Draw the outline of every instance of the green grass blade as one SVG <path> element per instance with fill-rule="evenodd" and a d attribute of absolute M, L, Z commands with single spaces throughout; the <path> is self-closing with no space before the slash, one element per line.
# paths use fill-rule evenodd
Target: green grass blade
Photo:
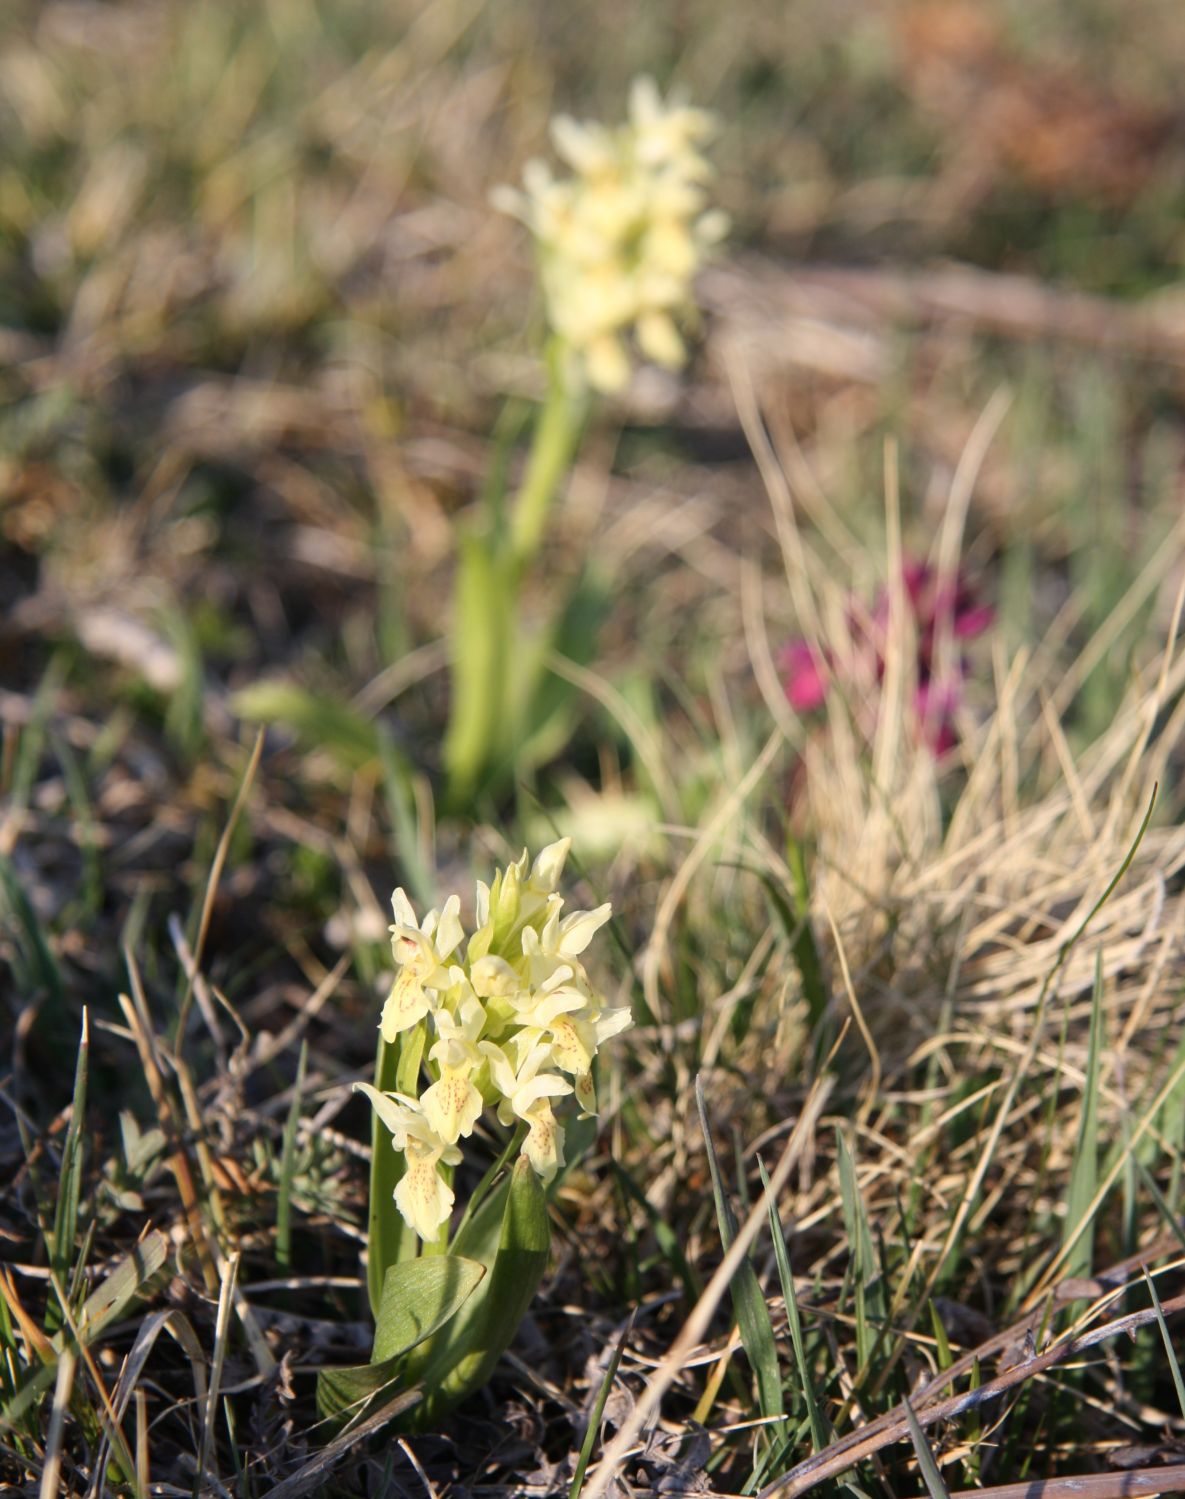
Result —
<path fill-rule="evenodd" d="M 857 1180 L 855 1164 L 842 1131 L 837 1130 L 837 1146 L 842 1215 L 851 1255 L 851 1281 L 855 1306 L 857 1358 L 862 1369 L 867 1367 L 880 1333 L 884 1330 L 887 1313 L 881 1269 Z"/>
<path fill-rule="evenodd" d="M 70 1271 L 77 1239 L 83 1160 L 84 1123 L 87 1089 L 89 1053 L 89 1025 L 87 1012 L 84 1008 L 77 1059 L 70 1121 L 64 1142 L 50 1247 L 50 1266 L 56 1285 L 65 1288 L 71 1281 Z M 65 1321 L 67 1309 L 51 1303 L 47 1311 L 48 1330 L 52 1332 Z"/>
<path fill-rule="evenodd" d="M 787 859 L 793 882 L 791 891 L 796 922 L 791 937 L 792 950 L 799 972 L 807 1005 L 812 1036 L 821 1039 L 821 1027 L 827 1011 L 828 993 L 823 968 L 810 919 L 810 887 L 804 851 L 797 839 L 789 838 L 787 844 Z"/>
<path fill-rule="evenodd" d="M 296 1142 L 307 1062 L 307 1040 L 302 1040 L 293 1095 L 283 1134 L 277 1205 L 276 1242 L 276 1262 L 282 1271 L 287 1272 L 291 1262 L 291 1219 L 292 1185 L 296 1156 Z"/>
<path fill-rule="evenodd" d="M 932 1329 L 935 1338 L 938 1369 L 943 1370 L 948 1369 L 953 1361 L 953 1357 L 946 1328 L 938 1311 L 932 1300 L 927 1303 Z"/>
<path fill-rule="evenodd" d="M 611 1160 L 609 1166 L 616 1180 L 632 1201 L 639 1206 L 646 1216 L 659 1248 L 682 1285 L 689 1303 L 693 1303 L 703 1292 L 702 1280 L 687 1261 L 678 1237 L 659 1211 L 647 1198 L 628 1172 L 616 1162 Z"/>
<path fill-rule="evenodd" d="M 1067 1204 L 1063 1243 L 1077 1236 L 1065 1266 L 1066 1276 L 1088 1278 L 1093 1270 L 1094 1222 L 1080 1228 L 1093 1203 L 1098 1185 L 1098 1118 L 1099 1070 L 1102 1045 L 1102 952 L 1096 956 L 1087 1067 L 1078 1131 L 1067 1191 Z"/>
<path fill-rule="evenodd" d="M 260 681 L 238 691 L 233 697 L 232 708 L 237 715 L 248 722 L 285 725 L 293 731 L 304 745 L 329 751 L 347 769 L 356 770 L 375 762 L 379 755 L 379 732 L 376 725 L 350 705 L 284 681 Z"/>
<path fill-rule="evenodd" d="M 394 1201 L 395 1189 L 402 1177 L 405 1163 L 403 1154 L 393 1149 L 390 1135 L 377 1116 L 372 1113 L 368 1256 L 367 1271 L 368 1291 L 372 1313 L 377 1319 L 386 1270 L 392 1265 L 416 1257 L 417 1237 L 407 1226 Z M 380 1038 L 376 1059 L 375 1087 L 384 1092 L 402 1091 L 419 1092 L 415 1085 L 423 1046 L 423 1029 L 418 1027 L 390 1045 Z M 412 1086 L 405 1086 L 409 1076 Z"/>
<path fill-rule="evenodd" d="M 622 1331 L 613 1350 L 601 1385 L 589 1419 L 569 1490 L 569 1499 L 578 1499 L 599 1430 L 610 1391 L 620 1363 L 625 1344 L 633 1325 L 633 1316 Z"/>
<path fill-rule="evenodd" d="M 1145 1266 L 1143 1272 L 1152 1301 L 1166 1354 L 1168 1358 L 1179 1408 L 1185 1419 L 1185 1384 L 1154 1281 Z"/>
<path fill-rule="evenodd" d="M 383 772 L 383 786 L 395 836 L 398 857 L 414 900 L 423 906 L 431 906 L 435 892 L 435 875 L 423 856 L 416 812 L 417 804 L 412 767 L 389 733 L 379 724 L 377 732 L 377 745 Z"/>
<path fill-rule="evenodd" d="M 77 1319 L 79 1333 L 87 1343 L 91 1342 L 112 1322 L 120 1317 L 164 1264 L 170 1248 L 168 1239 L 159 1230 L 154 1230 L 125 1256 L 83 1304 Z"/>
<path fill-rule="evenodd" d="M 1132 1152 L 1131 1158 L 1142 1182 L 1149 1194 L 1167 1229 L 1175 1235 L 1183 1250 L 1185 1250 L 1185 1227 L 1182 1223 L 1180 1215 L 1174 1211 L 1151 1174 L 1135 1152 Z"/>
<path fill-rule="evenodd" d="M 751 1262 L 746 1258 L 740 1263 L 729 1288 L 742 1342 L 756 1377 L 759 1409 L 764 1418 L 785 1416 L 780 1369 L 769 1311 Z M 737 1222 L 725 1195 L 719 1163 L 710 1130 L 701 1078 L 696 1076 L 696 1099 L 706 1146 L 722 1248 L 727 1252 L 737 1233 Z"/>
<path fill-rule="evenodd" d="M 830 1428 L 817 1402 L 813 1378 L 807 1360 L 804 1340 L 787 1245 L 776 1203 L 770 1196 L 768 1207 L 771 1231 L 793 1352 L 811 1436 L 812 1450 L 817 1452 L 827 1445 L 831 1435 Z M 763 1188 L 768 1192 L 769 1180 L 764 1163 L 759 1158 L 758 1167 Z"/>
<path fill-rule="evenodd" d="M 64 782 L 77 825 L 77 840 L 83 868 L 82 901 L 86 914 L 92 917 L 101 908 L 103 897 L 103 880 L 96 817 L 83 772 L 76 755 L 63 737 L 51 732 L 50 738 L 54 754 L 61 768 Z"/>
<path fill-rule="evenodd" d="M 950 1499 L 949 1491 L 942 1477 L 939 1467 L 919 1422 L 908 1399 L 904 1399 L 903 1404 L 909 1429 L 909 1434 L 917 1455 L 919 1467 L 931 1499 Z"/>
<path fill-rule="evenodd" d="M 17 979 L 25 990 L 41 990 L 48 996 L 59 1015 L 64 1003 L 65 991 L 60 971 L 33 907 L 24 890 L 20 879 L 8 857 L 0 853 L 0 924 L 10 927 L 21 961 Z"/>
<path fill-rule="evenodd" d="M 165 1263 L 169 1250 L 169 1242 L 161 1232 L 153 1229 L 116 1267 L 84 1302 L 75 1320 L 79 1341 L 89 1347 L 108 1326 L 123 1314 Z M 13 1397 L 0 1408 L 0 1423 L 14 1426 L 24 1413 L 53 1382 L 59 1358 L 68 1348 L 77 1353 L 79 1344 L 68 1329 L 62 1327 L 52 1339 L 53 1356 L 27 1379 Z"/>

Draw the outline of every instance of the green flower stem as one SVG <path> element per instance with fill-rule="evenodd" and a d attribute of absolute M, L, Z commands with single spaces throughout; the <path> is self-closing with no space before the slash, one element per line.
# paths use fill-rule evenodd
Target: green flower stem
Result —
<path fill-rule="evenodd" d="M 545 533 L 548 513 L 559 484 L 572 461 L 582 428 L 585 401 L 571 390 L 565 377 L 565 350 L 560 340 L 553 340 L 547 352 L 548 392 L 537 421 L 522 483 L 514 502 L 510 525 L 510 556 L 518 573 L 528 567 L 540 548 Z"/>
<path fill-rule="evenodd" d="M 372 1314 L 377 1317 L 386 1272 L 391 1265 L 417 1257 L 418 1237 L 407 1225 L 394 1201 L 394 1192 L 406 1169 L 405 1155 L 393 1149 L 391 1135 L 375 1115 L 372 1119 L 372 1152 L 370 1187 L 367 1280 Z M 424 1026 L 420 1025 L 398 1037 L 394 1043 L 388 1044 L 380 1035 L 377 1047 L 374 1086 L 382 1092 L 416 1093 L 426 1036 Z"/>
<path fill-rule="evenodd" d="M 372 1314 L 377 1316 L 382 1294 L 383 1279 L 389 1265 L 408 1256 L 404 1247 L 409 1235 L 393 1196 L 404 1169 L 403 1156 L 393 1149 L 390 1135 L 377 1116 L 373 1114 L 371 1135 L 372 1155 L 370 1176 L 367 1281 Z M 381 1092 L 397 1091 L 400 1054 L 400 1043 L 389 1045 L 379 1037 L 374 1084 Z"/>
<path fill-rule="evenodd" d="M 513 1157 L 517 1157 L 527 1133 L 527 1124 L 520 1122 L 500 1154 L 487 1170 L 471 1195 L 454 1236 L 454 1241 L 464 1233 L 478 1209 L 485 1200 L 495 1181 L 505 1169 Z"/>
<path fill-rule="evenodd" d="M 454 811 L 467 807 L 492 771 L 512 758 L 523 740 L 521 714 L 531 693 L 524 687 L 520 606 L 521 583 L 544 540 L 550 507 L 577 448 L 583 424 L 585 398 L 570 389 L 564 377 L 565 350 L 557 340 L 547 350 L 548 392 L 536 419 L 522 483 L 506 518 L 500 486 L 490 488 L 481 525 L 461 532 L 456 579 L 452 651 L 452 704 L 444 751 L 448 782 L 447 805 Z"/>
<path fill-rule="evenodd" d="M 424 1386 L 425 1402 L 408 1416 L 405 1429 L 431 1430 L 460 1401 L 484 1384 L 524 1318 L 546 1266 L 550 1244 L 550 1227 L 544 1190 L 526 1158 L 518 1159 L 506 1183 L 505 1206 L 499 1226 L 496 1221 L 487 1226 L 498 1230 L 496 1239 L 486 1231 L 454 1240 L 458 1253 L 467 1258 L 474 1249 L 468 1239 L 481 1241 L 481 1250 L 472 1257 L 487 1266 L 487 1276 L 448 1326 L 419 1346 L 410 1357 L 405 1377 Z"/>

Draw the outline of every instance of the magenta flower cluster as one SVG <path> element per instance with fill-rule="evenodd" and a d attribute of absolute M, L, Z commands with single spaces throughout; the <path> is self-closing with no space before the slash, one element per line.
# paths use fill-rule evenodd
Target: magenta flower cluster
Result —
<path fill-rule="evenodd" d="M 914 707 L 920 737 L 939 756 L 958 744 L 955 717 L 970 668 L 967 656 L 959 650 L 943 671 L 937 660 L 939 638 L 946 633 L 957 643 L 980 636 L 995 619 L 992 607 L 979 603 L 962 574 L 942 579 L 930 565 L 910 560 L 902 568 L 902 584 L 906 604 L 911 614 L 917 650 Z M 779 660 L 787 699 L 796 712 L 806 714 L 821 708 L 841 667 L 855 680 L 883 682 L 889 629 L 889 593 L 882 590 L 869 614 L 849 607 L 847 620 L 851 649 L 842 656 L 802 639 L 791 640 L 782 651 Z"/>

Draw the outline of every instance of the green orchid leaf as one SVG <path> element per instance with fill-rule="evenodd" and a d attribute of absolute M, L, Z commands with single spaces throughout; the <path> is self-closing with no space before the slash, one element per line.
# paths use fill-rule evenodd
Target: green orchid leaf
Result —
<path fill-rule="evenodd" d="M 371 1116 L 371 1143 L 372 1149 L 369 1198 L 369 1248 L 367 1266 L 368 1290 L 372 1315 L 377 1318 L 387 1267 L 404 1257 L 399 1250 L 405 1224 L 394 1203 L 394 1192 L 404 1170 L 404 1156 L 392 1148 L 391 1137 L 376 1113 Z M 380 1038 L 376 1060 L 374 1086 L 381 1091 L 394 1091 L 397 1086 L 399 1044 L 389 1045 Z"/>
<path fill-rule="evenodd" d="M 506 1185 L 490 1196 L 468 1226 L 466 1249 L 471 1252 L 476 1244 L 487 1249 L 492 1205 L 504 1200 L 500 1231 L 488 1276 L 441 1338 L 427 1341 L 408 1363 L 408 1377 L 424 1387 L 425 1401 L 408 1415 L 408 1425 L 418 1430 L 431 1429 L 447 1411 L 486 1382 L 499 1358 L 513 1338 L 542 1278 L 551 1244 L 545 1192 L 529 1161 L 519 1158 Z"/>
<path fill-rule="evenodd" d="M 321 1369 L 317 1383 L 317 1408 L 321 1419 L 335 1419 L 358 1411 L 399 1379 L 405 1354 L 443 1327 L 466 1303 L 486 1275 L 486 1267 L 471 1260 L 452 1256 L 406 1261 L 392 1265 L 386 1273 L 378 1312 L 373 1361 L 367 1365 Z"/>
<path fill-rule="evenodd" d="M 319 1419 L 336 1422 L 360 1412 L 375 1397 L 386 1391 L 398 1378 L 402 1360 L 396 1357 L 379 1364 L 323 1368 L 318 1373 L 316 1391 L 316 1404 Z"/>
<path fill-rule="evenodd" d="M 485 1265 L 470 1259 L 451 1255 L 405 1261 L 392 1265 L 386 1273 L 376 1324 L 373 1360 L 382 1363 L 402 1355 L 426 1339 L 452 1319 L 474 1292 L 487 1273 Z"/>
<path fill-rule="evenodd" d="M 511 1171 L 507 1171 L 474 1212 L 463 1224 L 450 1247 L 450 1254 L 458 1254 L 478 1261 L 489 1269 L 497 1255 L 512 1177 Z"/>

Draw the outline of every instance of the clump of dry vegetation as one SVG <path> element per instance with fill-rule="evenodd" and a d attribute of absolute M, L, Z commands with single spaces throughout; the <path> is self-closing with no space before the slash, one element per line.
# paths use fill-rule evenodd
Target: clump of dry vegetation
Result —
<path fill-rule="evenodd" d="M 610 3 L 593 30 L 546 6 L 55 1 L 10 5 L 0 28 L 0 1144 L 0 1484 L 32 1494 L 798 1494 L 826 1486 L 859 1495 L 995 1489 L 1099 1498 L 1184 1488 L 1182 1153 L 1185 1149 L 1182 535 L 1180 6 L 1082 6 L 802 6 L 789 39 L 780 8 L 690 6 L 675 36 L 656 10 Z M 423 910 L 521 852 L 571 835 L 574 904 L 615 908 L 592 978 L 635 1022 L 601 1067 L 599 1127 L 551 1195 L 552 1257 L 530 1314 L 488 1386 L 456 1415 L 408 1436 L 402 1391 L 343 1429 L 317 1421 L 318 1371 L 368 1359 L 366 1082 L 390 975 L 389 896 L 399 884 Z M 526 247 L 487 196 L 541 149 L 554 110 L 617 118 L 632 75 L 675 79 L 721 116 L 719 194 L 735 226 L 731 250 L 701 277 L 702 336 L 687 376 L 642 371 L 591 426 L 517 605 L 524 630 L 564 609 L 539 736 L 511 774 L 446 801 L 452 587 L 459 532 L 524 463 L 526 414 L 542 393 Z M 927 645 L 959 679 L 949 744 L 918 719 L 919 643 L 903 580 L 914 559 L 992 604 L 991 626 L 961 641 L 939 612 Z M 791 706 L 782 655 L 797 640 L 828 679 L 816 703 Z M 486 1128 L 472 1182 L 505 1141 Z"/>

